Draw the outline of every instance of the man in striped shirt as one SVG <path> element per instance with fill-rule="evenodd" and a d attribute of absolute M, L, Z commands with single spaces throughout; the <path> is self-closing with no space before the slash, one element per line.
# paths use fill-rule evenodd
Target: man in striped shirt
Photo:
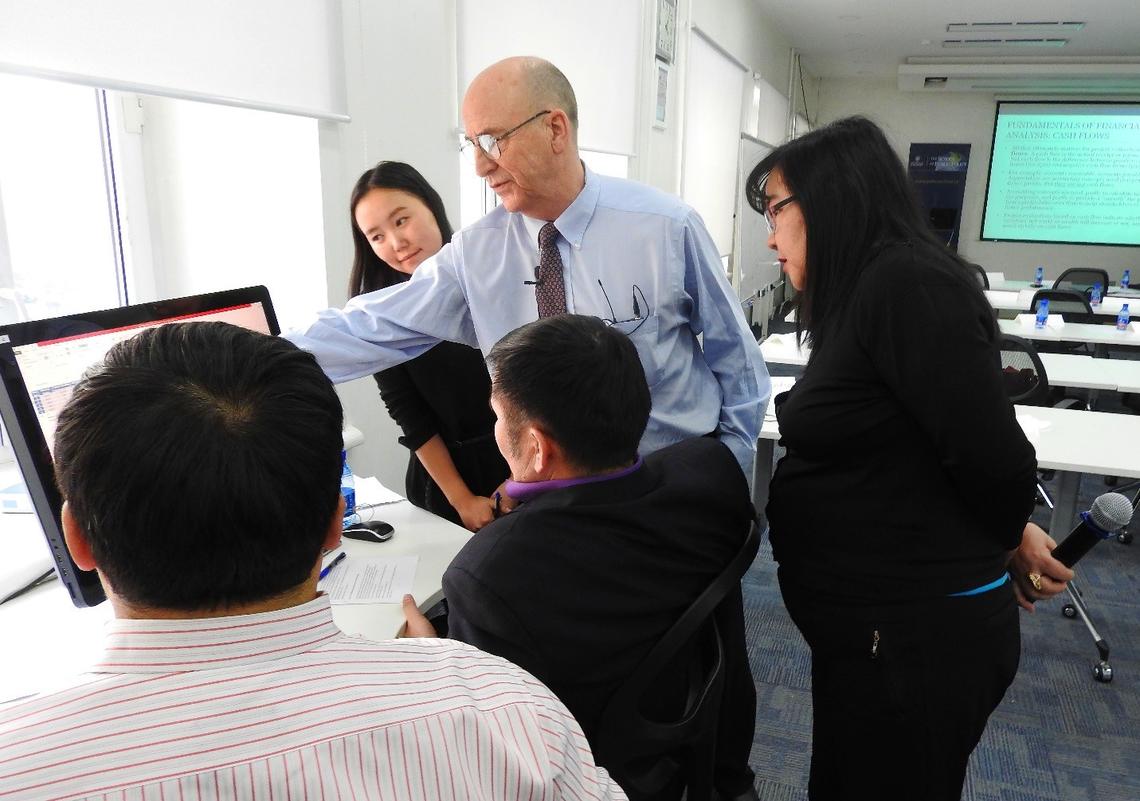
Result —
<path fill-rule="evenodd" d="M 185 323 L 148 330 L 111 350 L 102 366 L 82 380 L 59 420 L 54 450 L 68 547 L 80 568 L 97 570 L 114 612 L 101 662 L 71 686 L 0 709 L 0 799 L 322 799 L 592 799 L 625 798 L 603 769 L 596 768 L 580 727 L 551 692 L 520 668 L 460 643 L 418 640 L 371 642 L 344 635 L 333 624 L 328 599 L 316 592 L 321 552 L 339 541 L 343 504 L 338 491 L 342 414 L 338 398 L 312 356 L 284 341 L 220 323 Z"/>

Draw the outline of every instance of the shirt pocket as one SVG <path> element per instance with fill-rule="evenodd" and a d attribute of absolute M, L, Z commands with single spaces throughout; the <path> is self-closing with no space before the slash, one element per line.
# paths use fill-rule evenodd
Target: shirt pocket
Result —
<path fill-rule="evenodd" d="M 613 323 L 612 327 L 627 335 L 634 343 L 644 370 L 647 383 L 651 388 L 662 379 L 663 371 L 661 354 L 662 350 L 659 340 L 659 316 L 649 315 L 644 318 Z"/>

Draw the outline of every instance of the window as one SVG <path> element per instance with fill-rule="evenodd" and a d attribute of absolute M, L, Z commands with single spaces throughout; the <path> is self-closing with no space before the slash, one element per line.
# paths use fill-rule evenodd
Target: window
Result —
<path fill-rule="evenodd" d="M 18 76 L 0 75 L 0 103 L 6 122 L 0 129 L 0 322 L 51 317 L 75 311 L 118 306 L 126 299 L 122 264 L 117 255 L 119 231 L 114 194 L 106 177 L 115 170 L 103 131 L 105 94 L 95 89 Z"/>
<path fill-rule="evenodd" d="M 186 101 L 120 93 L 40 79 L 0 74 L 0 105 L 5 123 L 0 128 L 0 324 L 257 284 L 268 285 L 282 326 L 306 320 L 327 298 L 317 122 L 310 118 Z M 0 463 L 11 459 L 10 448 L 0 430 Z"/>
<path fill-rule="evenodd" d="M 327 303 L 329 291 L 326 278 L 317 121 L 311 118 L 214 104 L 147 96 L 141 98 L 142 116 L 141 157 L 147 195 L 155 297 L 169 298 L 259 284 L 268 286 L 282 328 L 304 322 Z M 343 198 L 334 198 L 344 209 L 344 230 L 349 226 L 347 189 Z"/>

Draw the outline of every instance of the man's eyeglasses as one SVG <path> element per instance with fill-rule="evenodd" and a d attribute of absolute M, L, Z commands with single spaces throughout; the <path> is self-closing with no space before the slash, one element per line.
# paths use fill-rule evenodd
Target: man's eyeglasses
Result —
<path fill-rule="evenodd" d="M 461 134 L 460 149 L 474 156 L 474 148 L 477 147 L 492 160 L 498 160 L 502 153 L 502 147 L 500 143 L 531 122 L 551 112 L 551 110 L 544 110 L 539 112 L 498 136 L 494 136 L 490 134 L 480 134 L 471 139 Z"/>
<path fill-rule="evenodd" d="M 608 326 L 635 322 L 638 324 L 632 330 L 624 332 L 630 335 L 640 328 L 650 313 L 650 308 L 643 291 L 637 284 L 632 284 L 632 300 L 631 304 L 634 316 L 626 319 L 618 319 L 614 308 L 602 281 L 598 279 L 599 285 L 610 311 L 610 317 L 600 318 Z M 645 314 L 641 313 L 644 305 Z M 640 304 L 637 298 L 640 294 Z"/>
<path fill-rule="evenodd" d="M 763 216 L 765 222 L 769 233 L 772 234 L 776 232 L 777 224 L 776 217 L 783 208 L 797 199 L 795 195 L 791 195 L 776 203 L 767 205 L 764 209 Z"/>

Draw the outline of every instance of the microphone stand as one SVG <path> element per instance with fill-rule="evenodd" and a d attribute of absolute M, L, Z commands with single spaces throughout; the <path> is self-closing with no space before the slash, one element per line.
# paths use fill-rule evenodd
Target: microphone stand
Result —
<path fill-rule="evenodd" d="M 1108 643 L 1098 632 L 1091 620 L 1081 592 L 1075 580 L 1068 582 L 1066 589 L 1071 601 L 1063 606 L 1062 613 L 1070 619 L 1079 615 L 1092 636 L 1101 660 L 1093 668 L 1093 675 L 1096 680 L 1103 683 L 1111 682 L 1113 675 L 1112 668 L 1108 661 L 1110 651 Z"/>

